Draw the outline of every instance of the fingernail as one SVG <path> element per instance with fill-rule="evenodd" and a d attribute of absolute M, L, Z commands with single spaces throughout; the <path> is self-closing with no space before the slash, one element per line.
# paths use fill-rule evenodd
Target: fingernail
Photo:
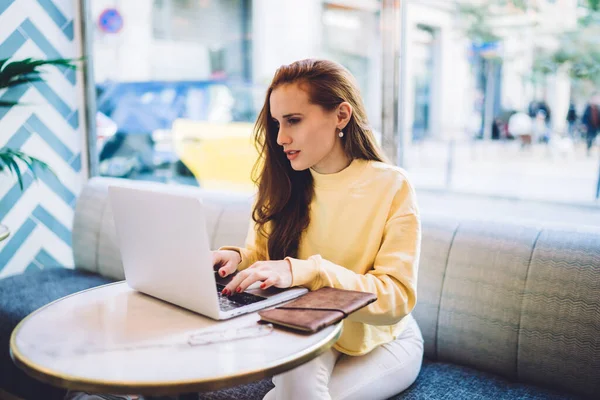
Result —
<path fill-rule="evenodd" d="M 261 289 L 264 289 L 266 286 L 265 282 L 264 284 L 263 282 L 260 286 Z"/>
<path fill-rule="evenodd" d="M 240 293 L 241 291 L 241 287 L 238 287 L 236 290 L 237 293 Z"/>
<path fill-rule="evenodd" d="M 223 295 L 227 295 L 227 289 L 223 289 L 222 292 Z"/>
<path fill-rule="evenodd" d="M 220 274 L 223 278 L 225 275 L 225 271 L 220 271 Z"/>

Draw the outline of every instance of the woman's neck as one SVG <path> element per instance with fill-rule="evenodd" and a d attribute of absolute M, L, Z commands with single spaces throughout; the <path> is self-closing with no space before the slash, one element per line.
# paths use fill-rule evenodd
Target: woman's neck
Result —
<path fill-rule="evenodd" d="M 340 151 L 330 155 L 313 166 L 311 169 L 316 172 L 320 174 L 333 174 L 341 171 L 348 167 L 351 164 L 352 160 L 341 148 Z"/>

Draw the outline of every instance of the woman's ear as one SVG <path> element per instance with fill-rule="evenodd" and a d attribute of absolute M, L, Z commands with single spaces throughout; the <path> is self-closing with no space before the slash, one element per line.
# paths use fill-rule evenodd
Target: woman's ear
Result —
<path fill-rule="evenodd" d="M 345 128 L 349 122 L 352 115 L 353 110 L 351 105 L 347 102 L 342 102 L 338 107 L 337 113 L 337 117 L 338 121 L 337 127 L 341 130 Z"/>

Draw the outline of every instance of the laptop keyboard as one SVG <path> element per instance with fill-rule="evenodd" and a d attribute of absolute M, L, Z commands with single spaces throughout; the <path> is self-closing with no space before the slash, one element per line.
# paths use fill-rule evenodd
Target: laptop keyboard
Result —
<path fill-rule="evenodd" d="M 223 311 L 228 311 L 247 305 L 255 303 L 260 301 L 265 300 L 265 297 L 257 296 L 246 292 L 238 293 L 228 296 L 226 296 L 221 293 L 225 286 L 226 285 L 216 284 L 217 288 L 220 309 Z"/>

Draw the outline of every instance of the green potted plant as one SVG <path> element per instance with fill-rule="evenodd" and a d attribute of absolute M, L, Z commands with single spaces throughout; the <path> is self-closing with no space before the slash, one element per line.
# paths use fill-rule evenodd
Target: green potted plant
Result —
<path fill-rule="evenodd" d="M 9 59 L 0 59 L 0 94 L 11 88 L 44 80 L 40 67 L 48 65 L 61 66 L 72 69 L 76 68 L 72 60 L 66 59 L 39 60 L 28 58 L 23 60 L 13 61 Z M 22 191 L 23 189 L 23 170 L 30 171 L 34 178 L 37 180 L 36 169 L 41 169 L 53 172 L 46 163 L 34 157 L 28 155 L 18 149 L 6 147 L 0 147 L 0 174 L 9 171 L 15 176 Z M 11 107 L 19 105 L 19 102 L 3 100 L 0 97 L 0 108 Z M 0 225 L 0 241 L 6 239 L 9 234 L 9 230 L 4 226 Z"/>

